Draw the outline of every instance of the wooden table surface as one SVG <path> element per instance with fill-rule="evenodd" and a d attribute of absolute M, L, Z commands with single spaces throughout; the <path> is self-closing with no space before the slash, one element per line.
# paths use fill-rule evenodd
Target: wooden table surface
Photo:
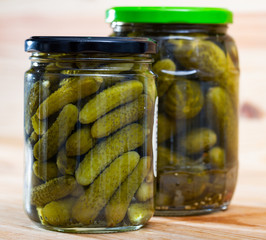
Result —
<path fill-rule="evenodd" d="M 36 15 L 10 15 L 0 16 L 0 111 L 1 115 L 0 120 L 0 239 L 84 239 L 218 239 L 266 239 L 266 114 L 266 60 L 266 13 L 250 14 L 239 13 L 235 15 L 235 23 L 230 28 L 229 32 L 236 39 L 240 54 L 241 68 L 240 103 L 240 151 L 240 168 L 237 188 L 230 208 L 226 211 L 202 216 L 190 217 L 153 217 L 148 225 L 139 231 L 113 234 L 71 234 L 57 233 L 41 229 L 34 225 L 27 217 L 23 211 L 23 84 L 23 73 L 29 66 L 28 55 L 23 52 L 23 41 L 32 35 L 106 35 L 110 33 L 110 27 L 104 23 L 103 17 L 77 16 L 74 20 L 58 16 L 45 17 Z"/>

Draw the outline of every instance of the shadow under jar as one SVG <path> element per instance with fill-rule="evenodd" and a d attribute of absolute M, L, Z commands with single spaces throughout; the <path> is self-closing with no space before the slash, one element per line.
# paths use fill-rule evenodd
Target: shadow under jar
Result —
<path fill-rule="evenodd" d="M 155 169 L 153 165 L 153 135 L 156 92 L 155 77 L 151 70 L 152 56 L 156 49 L 156 44 L 149 39 L 115 38 L 65 37 L 33 37 L 25 41 L 25 50 L 31 53 L 31 67 L 25 74 L 25 109 L 24 113 L 25 129 L 25 166 L 24 207 L 29 218 L 43 228 L 57 231 L 79 233 L 98 233 L 137 230 L 147 223 L 154 213 L 154 177 Z"/>
<path fill-rule="evenodd" d="M 158 94 L 159 98 L 158 113 L 158 154 L 157 167 L 158 171 L 155 215 L 174 215 L 178 216 L 202 214 L 222 210 L 226 210 L 232 198 L 237 180 L 238 164 L 238 95 L 239 65 L 237 49 L 233 39 L 227 33 L 227 24 L 232 23 L 233 16 L 231 12 L 225 9 L 209 8 L 167 7 L 116 7 L 106 11 L 106 20 L 111 23 L 113 30 L 113 36 L 126 37 L 130 36 L 151 38 L 157 41 L 158 51 L 152 68 L 158 77 Z"/>

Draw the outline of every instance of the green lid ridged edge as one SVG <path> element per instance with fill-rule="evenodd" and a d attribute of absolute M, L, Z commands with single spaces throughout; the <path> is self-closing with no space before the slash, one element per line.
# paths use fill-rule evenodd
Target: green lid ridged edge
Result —
<path fill-rule="evenodd" d="M 114 7 L 106 10 L 106 22 L 114 22 L 137 23 L 170 23 L 205 24 L 225 24 L 233 22 L 233 13 L 227 9 L 221 8 L 215 8 L 193 7 Z"/>

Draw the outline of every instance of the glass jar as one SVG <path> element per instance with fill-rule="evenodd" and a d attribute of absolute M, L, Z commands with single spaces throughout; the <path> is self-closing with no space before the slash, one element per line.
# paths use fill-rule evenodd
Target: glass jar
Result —
<path fill-rule="evenodd" d="M 233 39 L 227 33 L 227 24 L 232 22 L 232 13 L 226 9 L 208 8 L 150 7 L 115 7 L 107 11 L 106 18 L 107 22 L 111 22 L 114 36 L 127 37 L 125 36 L 149 37 L 157 41 L 158 50 L 152 70 L 158 75 L 158 94 L 159 98 L 158 113 L 158 172 L 155 215 L 189 215 L 202 214 L 219 210 L 226 210 L 232 198 L 237 180 L 238 164 L 238 93 L 239 65 L 237 49 Z"/>
<path fill-rule="evenodd" d="M 156 108 L 155 102 L 157 95 L 154 75 L 151 70 L 152 55 L 156 50 L 156 44 L 148 39 L 118 38 L 58 37 L 33 37 L 25 41 L 25 50 L 32 53 L 30 58 L 31 66 L 25 75 L 25 119 L 25 168 L 24 207 L 29 218 L 43 228 L 57 231 L 79 233 L 90 233 L 113 232 L 136 230 L 143 226 L 152 216 L 154 212 L 154 178 L 155 168 L 153 163 L 154 145 L 154 115 Z"/>

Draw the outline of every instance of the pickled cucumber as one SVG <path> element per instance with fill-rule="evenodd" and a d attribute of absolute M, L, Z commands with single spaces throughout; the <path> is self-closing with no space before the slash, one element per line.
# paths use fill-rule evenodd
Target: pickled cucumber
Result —
<path fill-rule="evenodd" d="M 70 175 L 74 175 L 76 168 L 77 162 L 76 158 L 67 156 L 65 148 L 63 148 L 58 152 L 56 160 L 56 164 L 60 172 L 65 175 L 67 174 Z"/>
<path fill-rule="evenodd" d="M 141 158 L 137 166 L 124 182 L 121 185 L 112 197 L 105 209 L 105 215 L 107 223 L 107 226 L 115 226 L 123 220 L 127 212 L 128 207 L 135 193 L 147 174 L 149 170 L 151 164 L 151 160 L 150 157 L 145 157 Z"/>
<path fill-rule="evenodd" d="M 158 61 L 153 65 L 153 69 L 154 73 L 156 73 L 158 77 L 158 85 L 157 87 L 158 91 L 158 95 L 159 97 L 163 96 L 168 89 L 170 87 L 174 80 L 174 73 L 176 69 L 176 66 L 174 62 L 170 59 L 166 58 Z"/>
<path fill-rule="evenodd" d="M 66 146 L 66 150 L 67 156 L 77 156 L 82 155 L 89 151 L 95 144 L 95 140 L 92 136 L 91 129 L 89 126 L 86 126 L 79 129 L 75 132 L 67 139 Z"/>
<path fill-rule="evenodd" d="M 39 82 L 34 83 L 29 93 L 25 106 L 25 130 L 27 134 L 30 134 L 31 130 L 32 132 L 32 127 L 31 118 L 35 113 L 38 108 L 39 104 L 45 99 L 48 97 L 49 93 L 49 82 L 45 81 L 43 82 L 37 81 Z"/>
<path fill-rule="evenodd" d="M 166 95 L 164 103 L 165 111 L 170 117 L 177 119 L 189 119 L 195 117 L 199 113 L 203 106 L 204 102 L 204 97 L 199 84 L 195 82 L 188 80 L 179 78 L 181 79 L 175 82 L 169 90 Z"/>
<path fill-rule="evenodd" d="M 145 94 L 147 94 L 150 98 L 153 104 L 155 102 L 157 95 L 157 89 L 155 81 L 155 76 L 149 71 L 144 71 L 146 72 L 141 72 L 141 74 L 137 75 L 139 81 L 142 82 L 144 90 L 143 90 Z"/>
<path fill-rule="evenodd" d="M 40 219 L 42 223 L 46 225 L 48 224 L 54 226 L 60 226 L 71 225 L 73 221 L 72 219 L 71 212 L 73 206 L 76 200 L 76 198 L 67 198 L 61 200 L 53 201 L 49 203 L 42 208 L 38 208 L 38 214 Z"/>
<path fill-rule="evenodd" d="M 152 104 L 149 100 L 149 99 L 146 95 L 142 94 L 136 100 L 132 102 L 122 106 L 111 112 L 105 115 L 94 123 L 91 129 L 91 133 L 94 138 L 99 138 L 107 136 L 124 126 L 130 123 L 137 121 L 137 120 L 142 118 L 146 110 L 146 109 L 150 109 L 152 107 L 146 106 Z"/>
<path fill-rule="evenodd" d="M 229 54 L 227 54 L 227 70 L 224 74 L 224 77 L 222 81 L 221 79 L 220 86 L 224 87 L 228 94 L 229 94 L 235 108 L 236 110 L 238 107 L 238 102 L 239 96 L 238 92 L 239 86 L 239 70 L 238 66 L 235 66 L 235 65 L 231 58 Z"/>
<path fill-rule="evenodd" d="M 119 186 L 127 177 L 131 173 L 138 163 L 140 157 L 137 152 L 127 152 L 122 155 L 113 161 L 110 166 L 105 169 L 88 188 L 83 195 L 79 198 L 73 208 L 72 214 L 75 219 L 80 222 L 84 224 L 92 224 L 95 219 L 98 215 L 101 210 L 107 203 L 115 191 Z"/>
<path fill-rule="evenodd" d="M 184 138 L 180 140 L 180 144 L 181 146 L 187 154 L 193 154 L 202 152 L 211 148 L 216 143 L 217 139 L 216 133 L 212 130 L 207 128 L 198 128 L 200 129 L 195 129 L 189 132 Z"/>
<path fill-rule="evenodd" d="M 223 149 L 219 147 L 214 147 L 208 152 L 207 159 L 208 160 L 207 162 L 211 164 L 214 168 L 223 169 L 225 165 L 225 153 Z"/>
<path fill-rule="evenodd" d="M 54 162 L 43 162 L 35 161 L 33 165 L 33 171 L 36 176 L 44 181 L 47 181 L 52 179 L 58 177 L 59 173 L 57 166 Z"/>
<path fill-rule="evenodd" d="M 237 161 L 238 143 L 238 124 L 237 113 L 234 107 L 229 95 L 223 88 L 219 87 L 214 87 L 209 89 L 206 98 L 206 105 L 210 111 L 210 116 L 208 116 L 208 119 L 212 119 L 216 123 L 216 127 L 219 132 L 220 137 L 225 148 L 227 163 L 233 163 Z"/>
<path fill-rule="evenodd" d="M 67 104 L 63 109 L 56 120 L 53 124 L 37 143 L 35 145 L 33 151 L 36 159 L 41 161 L 45 161 L 50 158 L 54 156 L 70 134 L 74 127 L 78 119 L 78 111 L 77 107 L 71 104 Z"/>
<path fill-rule="evenodd" d="M 43 184 L 37 186 L 32 189 L 31 198 L 31 203 L 34 205 L 39 206 L 43 206 L 48 203 L 62 198 L 68 195 L 74 190 L 76 186 L 76 182 L 74 177 L 70 176 L 61 176 L 63 177 L 55 178 Z"/>
<path fill-rule="evenodd" d="M 99 143 L 92 149 L 88 153 L 78 167 L 75 175 L 78 183 L 82 185 L 88 185 L 93 182 L 93 181 L 103 169 L 122 153 L 130 151 L 136 148 L 141 146 L 144 142 L 146 133 L 145 129 L 139 124 L 134 123 L 134 124 L 129 125 L 118 131 L 114 135 L 110 136 L 105 140 Z"/>
<path fill-rule="evenodd" d="M 39 119 L 44 119 L 56 112 L 60 110 L 61 108 L 70 103 L 74 103 L 74 102 L 91 94 L 97 91 L 101 85 L 102 81 L 103 81 L 101 77 L 99 76 L 91 76 L 87 77 L 85 76 L 81 76 L 79 77 L 75 77 L 75 79 L 74 80 L 67 83 L 60 88 L 49 96 L 46 100 L 41 103 L 37 110 L 36 115 L 37 115 Z"/>
<path fill-rule="evenodd" d="M 81 123 L 86 124 L 93 122 L 100 117 L 118 106 L 131 101 L 135 99 L 142 93 L 143 89 L 143 85 L 141 82 L 135 80 L 129 81 L 118 83 L 111 87 L 105 90 L 98 94 L 86 104 L 80 112 L 79 119 Z"/>
<path fill-rule="evenodd" d="M 182 39 L 177 39 L 175 40 L 173 39 L 168 41 L 175 46 L 173 51 L 176 58 L 183 66 L 189 69 L 196 69 L 198 74 L 202 80 L 207 81 L 211 81 L 220 82 L 222 78 L 224 73 L 227 69 L 226 64 L 226 58 L 225 54 L 221 48 L 217 45 L 209 40 L 197 39 L 190 40 Z"/>
<path fill-rule="evenodd" d="M 136 193 L 136 199 L 139 201 L 144 202 L 154 197 L 154 187 L 152 183 L 143 182 L 140 186 Z"/>
<path fill-rule="evenodd" d="M 153 215 L 153 202 L 146 202 L 144 203 L 134 203 L 129 206 L 127 213 L 129 219 L 132 225 L 143 225 L 148 222 L 148 221 Z"/>

